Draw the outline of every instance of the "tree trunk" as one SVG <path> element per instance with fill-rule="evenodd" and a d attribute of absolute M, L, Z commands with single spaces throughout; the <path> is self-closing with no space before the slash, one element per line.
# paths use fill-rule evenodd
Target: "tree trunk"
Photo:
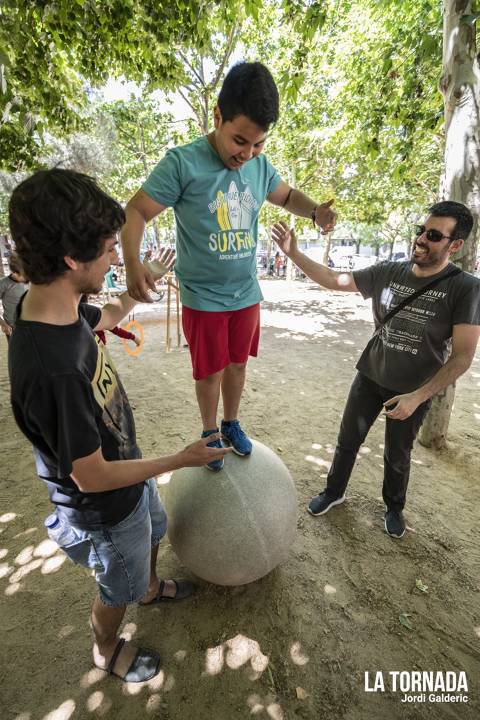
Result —
<path fill-rule="evenodd" d="M 442 449 L 446 444 L 449 423 L 451 412 L 453 407 L 455 391 L 455 386 L 451 385 L 434 397 L 432 402 L 432 406 L 428 413 L 422 426 L 420 434 L 418 439 L 421 445 L 438 450 Z"/>
<path fill-rule="evenodd" d="M 439 84 L 444 97 L 445 119 L 445 169 L 440 192 L 441 198 L 461 202 L 468 206 L 475 218 L 471 236 L 454 259 L 465 270 L 473 272 L 478 242 L 480 202 L 480 69 L 476 52 L 476 24 L 461 22 L 461 18 L 472 14 L 472 2 L 468 0 L 444 0 L 443 73 Z M 455 389 L 453 385 L 432 399 L 432 406 L 423 424 L 419 439 L 422 445 L 439 449 L 445 446 L 450 416 L 454 400 Z"/>
<path fill-rule="evenodd" d="M 471 0 L 444 0 L 444 42 L 443 71 L 439 85 L 444 97 L 445 119 L 445 168 L 440 190 L 441 199 L 461 202 L 468 206 L 474 218 L 474 225 L 470 237 L 454 260 L 465 270 L 473 272 L 478 242 L 480 207 L 480 68 L 477 57 L 475 24 L 461 23 L 461 18 L 472 14 L 472 4 Z"/>

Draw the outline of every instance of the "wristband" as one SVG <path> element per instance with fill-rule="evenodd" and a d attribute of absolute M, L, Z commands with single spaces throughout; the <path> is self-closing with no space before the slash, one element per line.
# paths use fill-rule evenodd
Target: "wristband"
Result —
<path fill-rule="evenodd" d="M 319 206 L 315 206 L 311 213 L 311 217 L 314 230 L 316 227 L 316 215 L 317 207 Z"/>

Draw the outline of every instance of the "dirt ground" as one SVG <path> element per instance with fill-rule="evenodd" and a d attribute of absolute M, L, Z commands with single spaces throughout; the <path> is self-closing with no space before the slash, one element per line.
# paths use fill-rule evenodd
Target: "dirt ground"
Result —
<path fill-rule="evenodd" d="M 63 720 L 101 717 L 118 720 L 153 717 L 165 720 L 309 719 L 382 720 L 480 718 L 480 629 L 478 524 L 480 451 L 480 354 L 458 385 L 448 449 L 439 455 L 415 446 L 406 516 L 410 530 L 401 542 L 392 540 L 384 532 L 381 494 L 383 421 L 380 417 L 363 446 L 348 491 L 348 502 L 319 519 L 305 513 L 306 502 L 322 487 L 333 451 L 340 418 L 356 360 L 371 331 L 369 308 L 360 297 L 329 293 L 310 284 L 265 281 L 261 357 L 251 361 L 241 417 L 249 433 L 278 452 L 293 474 L 298 494 L 298 533 L 288 561 L 262 580 L 236 589 L 203 584 L 195 600 L 154 608 L 131 607 L 126 614 L 125 635 L 159 649 L 164 659 L 162 674 L 148 684 L 127 686 L 91 668 L 88 616 L 95 583 L 88 573 L 70 563 L 45 536 L 42 519 L 50 512 L 46 491 L 35 476 L 31 450 L 15 425 L 9 409 L 5 341 L 0 341 L 1 462 L 0 505 L 0 589 L 1 619 L 0 714 L 3 720 Z M 198 435 L 199 423 L 187 349 L 165 352 L 165 306 L 154 313 L 136 315 L 145 327 L 146 344 L 139 358 L 128 357 L 118 338 L 111 336 L 108 344 L 135 410 L 139 442 L 146 457 L 173 451 Z M 468 682 L 468 703 L 402 703 L 402 692 L 365 692 L 364 675 L 394 671 L 465 671 Z M 165 576 L 186 573 L 166 540 L 159 554 L 159 568 Z"/>

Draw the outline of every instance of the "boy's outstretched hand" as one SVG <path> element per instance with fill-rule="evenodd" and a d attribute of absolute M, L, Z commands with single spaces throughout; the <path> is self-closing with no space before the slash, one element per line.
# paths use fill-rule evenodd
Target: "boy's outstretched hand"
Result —
<path fill-rule="evenodd" d="M 322 228 L 322 234 L 327 234 L 332 232 L 336 223 L 337 215 L 331 206 L 335 201 L 332 199 L 319 205 L 315 209 L 314 221 L 316 225 Z"/>
<path fill-rule="evenodd" d="M 273 225 L 271 229 L 272 237 L 283 252 L 288 256 L 296 252 L 298 248 L 297 243 L 297 239 L 293 228 L 289 228 L 287 224 L 283 221 Z"/>
<path fill-rule="evenodd" d="M 175 261 L 175 250 L 167 248 L 161 248 L 151 261 L 145 260 L 144 264 L 153 276 L 154 280 L 156 281 L 160 279 L 168 272 L 172 269 Z"/>

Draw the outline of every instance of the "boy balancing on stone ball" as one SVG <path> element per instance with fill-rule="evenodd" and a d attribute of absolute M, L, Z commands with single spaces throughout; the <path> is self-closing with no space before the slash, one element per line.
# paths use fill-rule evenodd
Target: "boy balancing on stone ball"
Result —
<path fill-rule="evenodd" d="M 30 280 L 30 288 L 19 305 L 14 332 L 9 344 L 9 364 L 12 408 L 19 427 L 33 445 L 38 474 L 44 483 L 70 538 L 62 549 L 76 562 L 94 570 L 98 588 L 90 616 L 94 635 L 93 658 L 96 666 L 129 682 L 146 681 L 158 673 L 161 664 L 158 653 L 119 639 L 118 630 L 128 604 L 149 605 L 184 599 L 194 591 L 194 586 L 187 580 L 159 580 L 156 571 L 157 547 L 166 530 L 167 519 L 157 491 L 155 476 L 185 466 L 199 466 L 223 457 L 228 449 L 207 446 L 207 441 L 202 439 L 174 454 L 152 459 L 142 459 L 136 441 L 133 415 L 124 390 L 105 348 L 93 332 L 115 327 L 136 304 L 126 292 L 100 309 L 79 301 L 83 293 L 99 293 L 125 216 L 122 207 L 98 188 L 92 179 L 72 171 L 56 169 L 38 172 L 15 188 L 9 204 L 10 228 L 23 269 Z M 171 253 L 164 255 L 166 273 Z"/>
<path fill-rule="evenodd" d="M 358 372 L 352 384 L 343 415 L 336 449 L 325 489 L 312 499 L 308 508 L 312 515 L 322 515 L 345 501 L 345 492 L 358 451 L 373 423 L 384 407 L 386 415 L 383 496 L 386 507 L 384 528 L 391 537 L 402 538 L 406 528 L 403 514 L 409 477 L 412 446 L 433 396 L 454 382 L 471 366 L 480 333 L 480 280 L 456 267 L 449 259 L 463 246 L 472 228 L 473 218 L 467 207 L 458 202 L 446 201 L 432 205 L 424 224 L 416 227 L 411 262 L 385 262 L 352 273 L 336 272 L 308 258 L 298 248 L 295 233 L 284 223 L 275 224 L 271 232 L 279 246 L 306 275 L 328 289 L 362 293 L 364 298 L 372 298 L 376 330 L 357 363 Z M 450 358 L 448 352 L 449 340 L 453 343 Z"/>
<path fill-rule="evenodd" d="M 183 328 L 190 350 L 197 397 L 203 425 L 202 437 L 210 437 L 210 445 L 221 447 L 222 441 L 217 438 L 217 414 L 220 392 L 223 400 L 222 435 L 237 455 L 248 456 L 252 450 L 252 443 L 239 422 L 239 407 L 244 386 L 248 357 L 257 355 L 259 339 L 259 305 L 262 297 L 256 274 L 256 252 L 259 212 L 265 199 L 301 217 L 309 218 L 327 233 L 335 224 L 335 214 L 328 203 L 320 204 L 284 182 L 262 153 L 269 129 L 279 117 L 279 98 L 275 83 L 268 69 L 259 62 L 234 65 L 224 80 L 214 112 L 214 130 L 185 146 L 170 149 L 126 207 L 127 222 L 121 232 L 129 295 L 139 301 L 150 302 L 148 290 L 153 288 L 154 276 L 140 263 L 139 252 L 146 223 L 169 207 L 174 209 L 177 231 L 177 257 L 175 270 L 180 286 Z M 223 467 L 221 458 L 208 464 L 209 469 L 216 471 Z"/>

